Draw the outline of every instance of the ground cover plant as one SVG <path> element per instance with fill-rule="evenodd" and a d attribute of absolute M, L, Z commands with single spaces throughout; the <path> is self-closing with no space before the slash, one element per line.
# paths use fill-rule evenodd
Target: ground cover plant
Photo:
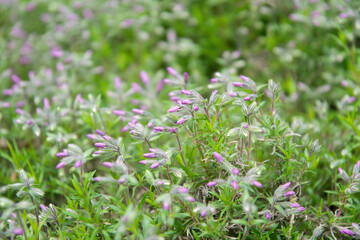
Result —
<path fill-rule="evenodd" d="M 0 164 L 0 239 L 360 239 L 360 220 L 359 187 L 360 183 L 359 66 L 359 2 L 350 0 L 258 1 L 245 0 L 173 1 L 122 0 L 100 1 L 41 1 L 0 0 Z"/>

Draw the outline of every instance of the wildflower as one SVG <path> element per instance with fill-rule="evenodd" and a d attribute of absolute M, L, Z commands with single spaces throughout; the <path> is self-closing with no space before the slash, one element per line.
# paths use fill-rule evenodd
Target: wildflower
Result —
<path fill-rule="evenodd" d="M 291 203 L 289 204 L 291 208 L 297 208 L 301 207 L 299 203 Z"/>
<path fill-rule="evenodd" d="M 189 189 L 184 187 L 181 187 L 177 189 L 178 192 L 182 194 L 190 192 L 189 191 Z"/>
<path fill-rule="evenodd" d="M 169 128 L 169 132 L 172 133 L 176 133 L 177 132 L 176 128 Z"/>
<path fill-rule="evenodd" d="M 187 196 L 185 199 L 190 202 L 195 202 L 195 199 L 191 196 Z"/>
<path fill-rule="evenodd" d="M 100 148 L 105 148 L 106 146 L 106 144 L 104 143 L 97 142 L 99 143 L 95 143 L 94 146 Z"/>
<path fill-rule="evenodd" d="M 170 206 L 171 205 L 167 202 L 163 202 L 162 208 L 165 210 L 168 210 Z"/>
<path fill-rule="evenodd" d="M 240 75 L 240 78 L 245 82 L 249 82 L 249 78 L 243 75 Z"/>
<path fill-rule="evenodd" d="M 179 125 L 184 123 L 186 120 L 185 118 L 181 118 L 177 121 L 177 125 L 178 123 Z"/>
<path fill-rule="evenodd" d="M 102 131 L 98 129 L 96 129 L 96 133 L 102 136 L 106 134 Z"/>
<path fill-rule="evenodd" d="M 138 92 L 141 91 L 141 86 L 137 83 L 132 83 L 132 89 L 134 92 Z"/>
<path fill-rule="evenodd" d="M 340 230 L 340 233 L 344 235 L 353 236 L 354 236 L 354 232 L 348 229 L 344 229 Z"/>
<path fill-rule="evenodd" d="M 229 95 L 230 97 L 234 97 L 238 95 L 234 92 L 230 92 Z"/>
<path fill-rule="evenodd" d="M 123 176 L 119 178 L 118 183 L 121 184 L 125 182 L 126 178 Z"/>
<path fill-rule="evenodd" d="M 220 163 L 222 163 L 224 160 L 222 156 L 218 153 L 217 152 L 213 152 L 213 155 L 216 160 Z"/>
<path fill-rule="evenodd" d="M 178 103 L 183 105 L 187 105 L 192 103 L 192 101 L 188 99 L 183 99 L 185 100 L 179 100 Z"/>
<path fill-rule="evenodd" d="M 236 190 L 239 188 L 238 183 L 235 181 L 231 181 L 231 186 Z"/>
<path fill-rule="evenodd" d="M 181 90 L 181 93 L 185 95 L 191 95 L 192 93 L 192 91 L 188 90 L 183 90 L 185 89 Z"/>
<path fill-rule="evenodd" d="M 157 126 L 158 127 L 154 127 L 154 132 L 161 132 L 165 131 L 165 127 Z"/>
<path fill-rule="evenodd" d="M 156 157 L 155 153 L 145 153 L 142 155 L 146 158 L 155 158 Z"/>
<path fill-rule="evenodd" d="M 20 84 L 21 83 L 21 79 L 15 74 L 13 74 L 12 73 L 11 78 L 15 85 L 16 84 Z"/>
<path fill-rule="evenodd" d="M 22 235 L 23 234 L 23 230 L 20 228 L 15 228 L 13 232 L 15 235 Z"/>
<path fill-rule="evenodd" d="M 233 168 L 235 169 L 232 169 L 232 173 L 235 175 L 238 175 L 240 173 L 238 169 L 237 168 Z"/>
<path fill-rule="evenodd" d="M 113 110 L 113 114 L 117 115 L 118 116 L 125 116 L 125 111 L 119 110 Z"/>
<path fill-rule="evenodd" d="M 202 216 L 200 217 L 205 217 L 207 213 L 207 210 L 205 209 L 203 210 L 202 210 L 200 214 Z"/>
<path fill-rule="evenodd" d="M 247 96 L 243 98 L 244 101 L 248 101 L 252 99 L 251 98 L 250 96 Z"/>
<path fill-rule="evenodd" d="M 170 67 L 167 67 L 167 71 L 172 75 L 174 76 L 178 75 L 177 71 L 174 69 Z"/>
<path fill-rule="evenodd" d="M 143 83 L 147 85 L 148 83 L 149 85 L 150 79 L 149 77 L 145 71 L 141 71 L 140 73 L 140 77 Z"/>
<path fill-rule="evenodd" d="M 282 186 L 283 189 L 285 190 L 289 188 L 291 184 L 291 182 L 287 182 L 289 183 L 286 183 L 283 185 Z"/>
<path fill-rule="evenodd" d="M 105 167 L 109 168 L 113 168 L 114 166 L 114 164 L 110 162 L 104 162 L 101 164 Z"/>
<path fill-rule="evenodd" d="M 198 105 L 194 105 L 193 107 L 193 111 L 198 111 L 199 110 L 199 106 Z"/>
<path fill-rule="evenodd" d="M 265 218 L 267 219 L 271 219 L 271 216 L 269 212 L 268 212 L 266 213 L 265 214 Z"/>
<path fill-rule="evenodd" d="M 187 82 L 189 78 L 189 76 L 187 72 L 184 72 L 183 75 L 185 81 Z"/>
<path fill-rule="evenodd" d="M 243 87 L 244 84 L 241 82 L 233 82 L 233 85 L 236 87 Z"/>
<path fill-rule="evenodd" d="M 62 168 L 67 164 L 64 162 L 59 162 L 61 163 L 57 164 L 56 169 L 58 169 Z"/>
<path fill-rule="evenodd" d="M 66 157 L 67 155 L 67 153 L 65 152 L 60 152 L 56 154 L 56 157 Z"/>
<path fill-rule="evenodd" d="M 213 83 L 217 83 L 218 81 L 218 79 L 214 78 L 210 79 L 210 82 Z"/>
<path fill-rule="evenodd" d="M 76 168 L 80 168 L 82 164 L 81 160 L 79 160 L 75 162 L 74 167 Z"/>
<path fill-rule="evenodd" d="M 157 162 L 153 163 L 150 167 L 151 169 L 159 167 L 161 165 Z"/>
<path fill-rule="evenodd" d="M 253 185 L 259 188 L 263 187 L 261 186 L 263 185 L 259 182 L 255 180 L 251 182 Z"/>
<path fill-rule="evenodd" d="M 132 109 L 132 112 L 139 115 L 143 115 L 144 113 L 144 111 L 139 109 Z"/>
<path fill-rule="evenodd" d="M 296 194 L 295 193 L 294 191 L 288 191 L 284 193 L 284 197 L 288 197 Z"/>
<path fill-rule="evenodd" d="M 296 209 L 296 211 L 301 212 L 306 210 L 304 207 L 300 207 Z"/>
<path fill-rule="evenodd" d="M 212 187 L 217 185 L 218 184 L 214 181 L 211 181 L 205 185 L 209 186 L 207 187 Z"/>
<path fill-rule="evenodd" d="M 50 109 L 50 104 L 48 98 L 44 98 L 43 103 L 45 109 Z"/>
<path fill-rule="evenodd" d="M 17 114 L 22 115 L 24 114 L 24 111 L 22 109 L 18 108 L 15 109 L 17 110 L 15 110 Z"/>
<path fill-rule="evenodd" d="M 147 164 L 147 160 L 142 160 L 138 162 L 141 164 L 146 165 Z"/>

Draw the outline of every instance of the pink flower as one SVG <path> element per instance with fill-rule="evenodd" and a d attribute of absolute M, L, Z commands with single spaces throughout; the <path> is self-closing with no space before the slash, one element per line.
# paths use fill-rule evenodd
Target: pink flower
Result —
<path fill-rule="evenodd" d="M 61 163 L 57 164 L 56 169 L 58 169 L 62 168 L 67 164 L 64 162 L 59 162 Z"/>
<path fill-rule="evenodd" d="M 288 197 L 296 194 L 295 193 L 294 191 L 288 191 L 284 193 L 284 197 Z"/>
<path fill-rule="evenodd" d="M 153 163 L 150 167 L 151 169 L 159 167 L 161 165 L 157 162 L 155 163 Z"/>
<path fill-rule="evenodd" d="M 205 185 L 209 186 L 207 187 L 212 187 L 217 185 L 218 184 L 214 181 L 211 181 Z"/>
<path fill-rule="evenodd" d="M 239 175 L 240 172 L 239 172 L 238 168 L 234 168 L 233 170 L 232 168 L 232 173 L 235 175 Z"/>
<path fill-rule="evenodd" d="M 109 168 L 113 168 L 114 166 L 114 164 L 110 162 L 104 162 L 101 164 L 105 167 Z"/>
<path fill-rule="evenodd" d="M 149 77 L 145 71 L 141 71 L 140 73 L 140 77 L 143 83 L 147 85 L 148 83 L 149 85 L 150 79 Z"/>
<path fill-rule="evenodd" d="M 231 186 L 236 190 L 239 188 L 238 183 L 235 181 L 231 181 Z"/>
<path fill-rule="evenodd" d="M 241 82 L 233 82 L 233 85 L 237 87 L 243 87 L 244 84 Z"/>
<path fill-rule="evenodd" d="M 178 123 L 179 125 L 184 123 L 186 120 L 185 118 L 181 118 L 177 121 L 177 125 Z"/>
<path fill-rule="evenodd" d="M 178 192 L 182 194 L 190 192 L 189 191 L 189 189 L 184 187 L 180 187 L 179 189 L 178 187 Z"/>
<path fill-rule="evenodd" d="M 263 187 L 261 186 L 263 185 L 259 182 L 255 180 L 251 182 L 253 185 L 259 188 Z"/>
<path fill-rule="evenodd" d="M 172 75 L 174 76 L 178 75 L 177 71 L 174 69 L 170 67 L 167 67 L 167 71 Z"/>
<path fill-rule="evenodd" d="M 213 155 L 216 160 L 220 163 L 222 163 L 224 160 L 222 156 L 218 153 L 217 152 L 213 152 Z"/>
<path fill-rule="evenodd" d="M 113 114 L 117 115 L 118 116 L 125 116 L 125 114 L 126 112 L 122 110 L 113 110 Z"/>
<path fill-rule="evenodd" d="M 192 93 L 192 91 L 183 89 L 182 91 L 181 89 L 181 93 L 185 95 L 191 95 Z"/>
<path fill-rule="evenodd" d="M 144 111 L 140 109 L 132 109 L 132 112 L 139 115 L 143 115 L 144 113 Z"/>

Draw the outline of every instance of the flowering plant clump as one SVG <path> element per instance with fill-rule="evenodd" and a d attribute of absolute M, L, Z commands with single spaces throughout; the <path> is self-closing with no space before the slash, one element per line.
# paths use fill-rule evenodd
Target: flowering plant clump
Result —
<path fill-rule="evenodd" d="M 0 0 L 0 49 L 4 53 L 0 57 L 0 168 L 0 239 L 242 239 L 360 239 L 360 179 L 359 56 L 358 31 L 360 19 L 356 10 L 360 7 L 356 1 L 305 0 L 301 1 L 204 1 L 93 1 L 30 1 Z"/>

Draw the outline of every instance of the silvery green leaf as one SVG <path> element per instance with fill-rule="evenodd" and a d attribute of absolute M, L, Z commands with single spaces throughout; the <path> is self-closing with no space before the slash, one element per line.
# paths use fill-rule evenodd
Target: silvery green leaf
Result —
<path fill-rule="evenodd" d="M 33 131 L 36 136 L 39 137 L 41 132 L 40 127 L 39 129 L 38 125 L 34 125 L 33 127 Z"/>
<path fill-rule="evenodd" d="M 316 238 L 317 237 L 321 235 L 323 231 L 324 230 L 322 225 L 321 225 L 317 227 L 316 227 L 313 232 L 313 234 L 310 240 L 315 240 Z"/>
<path fill-rule="evenodd" d="M 320 151 L 321 147 L 321 145 L 319 145 L 319 141 L 317 140 L 313 141 L 310 145 L 310 150 L 312 153 L 316 153 L 316 152 Z"/>
<path fill-rule="evenodd" d="M 15 189 L 19 189 L 25 186 L 27 186 L 23 183 L 16 183 L 8 185 L 9 188 Z"/>
<path fill-rule="evenodd" d="M 5 220 L 9 218 L 10 217 L 12 212 L 13 212 L 14 209 L 10 208 L 6 209 L 5 209 L 1 216 L 1 219 Z"/>
<path fill-rule="evenodd" d="M 254 126 L 248 126 L 248 130 L 251 132 L 255 133 L 262 132 L 262 129 L 260 127 Z"/>
<path fill-rule="evenodd" d="M 11 200 L 3 197 L 0 197 L 0 208 L 6 208 L 12 205 L 13 203 Z"/>
<path fill-rule="evenodd" d="M 234 135 L 239 134 L 240 130 L 240 129 L 238 126 L 237 128 L 233 128 L 228 131 L 227 136 L 231 137 L 232 136 L 236 136 Z"/>
<path fill-rule="evenodd" d="M 178 169 L 173 169 L 175 168 L 171 169 L 170 169 L 174 174 L 176 177 L 181 178 L 183 176 L 184 172 L 185 171 Z"/>
<path fill-rule="evenodd" d="M 338 171 L 339 169 L 339 173 L 342 178 L 343 179 L 347 182 L 350 183 L 351 181 L 348 175 L 343 169 L 339 168 Z"/>
<path fill-rule="evenodd" d="M 212 104 L 216 99 L 218 95 L 217 91 L 213 91 L 209 99 L 208 107 L 212 105 Z"/>
<path fill-rule="evenodd" d="M 354 183 L 352 184 L 344 191 L 348 194 L 355 193 L 359 191 L 359 189 L 357 185 L 357 183 Z"/>
<path fill-rule="evenodd" d="M 144 173 L 145 178 L 149 181 L 147 182 L 153 182 L 155 178 L 154 177 L 151 171 L 147 170 L 145 170 Z"/>
<path fill-rule="evenodd" d="M 248 132 L 245 128 L 241 127 L 243 128 L 240 128 L 240 134 L 246 137 L 248 136 Z"/>
<path fill-rule="evenodd" d="M 26 172 L 22 169 L 20 169 L 19 172 L 19 176 L 21 180 L 23 183 L 27 183 L 28 178 Z"/>
<path fill-rule="evenodd" d="M 286 211 L 284 211 L 284 210 L 281 206 L 276 204 L 275 206 L 274 204 L 275 207 L 279 212 L 281 214 L 286 217 L 288 216 L 286 215 L 288 215 Z"/>
<path fill-rule="evenodd" d="M 31 188 L 30 190 L 35 196 L 39 196 L 40 197 L 44 195 L 44 193 L 41 189 L 37 188 Z"/>
<path fill-rule="evenodd" d="M 81 148 L 78 146 L 74 144 L 68 144 L 68 149 L 72 152 L 79 154 L 82 154 L 83 153 Z"/>
<path fill-rule="evenodd" d="M 22 201 L 20 202 L 15 204 L 17 209 L 27 209 L 31 207 L 32 207 L 32 203 L 27 201 Z"/>

